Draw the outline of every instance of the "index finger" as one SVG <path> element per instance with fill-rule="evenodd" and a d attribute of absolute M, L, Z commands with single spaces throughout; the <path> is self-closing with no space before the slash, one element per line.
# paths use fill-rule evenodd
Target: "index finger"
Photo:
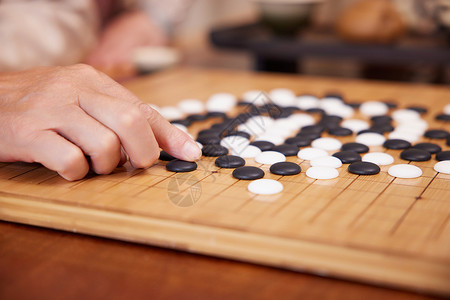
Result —
<path fill-rule="evenodd" d="M 141 103 L 139 107 L 150 125 L 157 141 L 160 147 L 173 156 L 184 160 L 191 161 L 199 159 L 202 154 L 201 150 L 195 141 L 187 134 L 171 124 L 147 104 Z"/>

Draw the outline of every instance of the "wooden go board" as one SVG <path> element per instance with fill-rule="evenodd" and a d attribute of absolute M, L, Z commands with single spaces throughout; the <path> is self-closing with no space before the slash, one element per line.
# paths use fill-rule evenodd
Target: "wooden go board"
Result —
<path fill-rule="evenodd" d="M 271 196 L 258 196 L 247 192 L 248 182 L 236 180 L 231 175 L 231 171 L 214 166 L 214 158 L 202 158 L 196 171 L 189 173 L 173 173 L 166 171 L 164 162 L 160 161 L 148 169 L 133 169 L 128 164 L 105 176 L 91 176 L 81 181 L 69 182 L 37 164 L 0 163 L 0 218 L 4 220 L 154 245 L 323 275 L 445 295 L 450 295 L 450 175 L 438 174 L 433 169 L 435 160 L 413 163 L 423 170 L 423 176 L 416 179 L 400 179 L 389 176 L 385 166 L 380 174 L 372 176 L 359 176 L 348 173 L 345 165 L 339 169 L 339 177 L 332 180 L 312 180 L 304 175 L 309 164 L 291 156 L 288 160 L 300 163 L 303 171 L 299 175 L 282 177 L 270 174 L 264 165 L 265 178 L 277 179 L 284 184 L 283 193 Z M 450 99 L 450 88 L 444 87 L 333 79 L 227 71 L 177 69 L 129 82 L 126 86 L 145 101 L 161 105 L 172 105 L 185 98 L 207 99 L 214 92 L 229 92 L 239 95 L 250 89 L 268 90 L 280 87 L 290 88 L 299 93 L 310 93 L 321 96 L 330 91 L 340 91 L 348 100 L 395 100 L 400 108 L 415 104 L 427 106 L 429 111 L 424 117 L 432 128 L 449 128 L 449 123 L 435 122 L 434 117 Z M 212 120 L 192 126 L 192 133 L 211 125 Z M 403 163 L 397 150 L 378 149 L 393 154 L 396 163 Z M 449 150 L 444 141 L 435 140 L 445 150 Z M 260 165 L 251 159 L 247 159 L 247 165 Z M 355 137 L 345 137 L 342 142 L 353 141 Z"/>

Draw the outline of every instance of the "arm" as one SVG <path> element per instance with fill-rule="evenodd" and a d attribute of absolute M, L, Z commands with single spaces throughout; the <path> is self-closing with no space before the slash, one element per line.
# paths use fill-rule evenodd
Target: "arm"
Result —
<path fill-rule="evenodd" d="M 48 168 L 56 171 L 63 177 L 69 180 L 82 179 L 90 169 L 86 156 L 90 157 L 92 170 L 99 174 L 109 174 L 127 154 L 133 166 L 143 168 L 152 165 L 159 155 L 159 146 L 175 157 L 186 160 L 197 160 L 202 154 L 197 145 L 188 135 L 166 121 L 156 112 L 126 89 L 105 75 L 86 65 L 77 65 L 66 67 L 43 67 L 21 72 L 0 74 L 0 161 L 8 162 L 19 161 L 41 163 Z"/>

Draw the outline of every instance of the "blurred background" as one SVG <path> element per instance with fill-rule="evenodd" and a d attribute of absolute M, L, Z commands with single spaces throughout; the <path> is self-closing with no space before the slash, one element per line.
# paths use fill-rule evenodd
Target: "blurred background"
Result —
<path fill-rule="evenodd" d="M 121 81 L 139 74 L 153 72 L 175 66 L 222 68 L 317 75 L 445 84 L 450 84 L 450 0 L 163 0 L 0 0 L 0 71 L 15 71 L 42 65 L 68 65 L 80 62 L 89 64 Z"/>
<path fill-rule="evenodd" d="M 226 0 L 193 0 L 185 19 L 176 27 L 173 44 L 181 51 L 183 65 L 251 70 L 299 73 L 309 75 L 331 76 L 449 84 L 450 80 L 450 0 L 327 0 L 322 1 L 294 0 L 262 0 L 258 1 Z"/>

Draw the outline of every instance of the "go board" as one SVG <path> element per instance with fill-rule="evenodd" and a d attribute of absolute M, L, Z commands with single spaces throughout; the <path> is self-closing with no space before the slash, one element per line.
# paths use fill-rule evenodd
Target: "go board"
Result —
<path fill-rule="evenodd" d="M 435 172 L 432 167 L 436 161 L 410 162 L 423 170 L 423 175 L 415 179 L 400 179 L 389 176 L 385 166 L 378 175 L 358 176 L 347 172 L 346 165 L 338 169 L 340 177 L 330 180 L 314 180 L 304 175 L 309 163 L 293 156 L 287 159 L 302 166 L 302 172 L 294 176 L 271 175 L 266 166 L 261 166 L 265 173 L 265 177 L 283 182 L 284 189 L 281 193 L 269 196 L 255 195 L 247 191 L 248 182 L 236 180 L 231 175 L 232 169 L 221 169 L 214 165 L 215 158 L 203 157 L 198 163 L 198 169 L 189 173 L 172 173 L 165 170 L 165 162 L 159 161 L 149 169 L 134 169 L 127 164 L 115 170 L 112 175 L 100 176 L 90 175 L 84 180 L 69 182 L 37 164 L 0 163 L 0 218 L 4 220 L 171 248 L 316 274 L 444 295 L 450 295 L 450 176 Z M 177 69 L 129 82 L 126 86 L 144 101 L 162 105 L 174 104 L 185 98 L 207 99 L 209 95 L 218 92 L 230 92 L 237 95 L 251 89 L 269 90 L 280 87 L 290 88 L 297 93 L 311 93 L 319 96 L 331 91 L 340 91 L 347 99 L 361 101 L 387 99 L 396 101 L 400 108 L 410 105 L 425 105 L 429 112 L 423 116 L 433 128 L 450 129 L 448 123 L 434 121 L 434 117 L 450 99 L 450 88 L 444 87 L 333 79 L 227 71 Z M 192 134 L 210 125 L 213 119 L 190 127 Z M 399 156 L 399 150 L 381 150 L 394 155 L 395 163 L 405 163 Z M 444 141 L 435 141 L 445 150 L 449 150 Z M 247 165 L 259 166 L 253 159 L 247 159 Z M 354 141 L 354 136 L 342 138 L 343 142 Z"/>

